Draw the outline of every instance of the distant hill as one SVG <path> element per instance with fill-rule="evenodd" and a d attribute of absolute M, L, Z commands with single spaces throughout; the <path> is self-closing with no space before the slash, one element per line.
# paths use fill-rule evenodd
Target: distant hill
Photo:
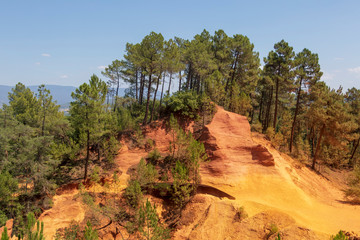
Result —
<path fill-rule="evenodd" d="M 50 92 L 53 97 L 53 99 L 57 101 L 57 104 L 61 105 L 61 108 L 64 109 L 69 107 L 71 101 L 73 101 L 72 96 L 71 98 L 71 93 L 75 91 L 76 87 L 71 86 L 49 85 L 45 85 L 46 88 L 50 90 Z M 0 85 L 0 106 L 2 106 L 2 104 L 7 104 L 8 102 L 8 94 L 14 86 L 10 86 Z M 34 85 L 32 86 L 26 86 L 28 87 L 35 93 L 37 92 L 38 86 L 39 85 Z M 120 96 L 124 96 L 125 92 L 125 88 L 120 88 L 119 90 L 119 94 Z"/>

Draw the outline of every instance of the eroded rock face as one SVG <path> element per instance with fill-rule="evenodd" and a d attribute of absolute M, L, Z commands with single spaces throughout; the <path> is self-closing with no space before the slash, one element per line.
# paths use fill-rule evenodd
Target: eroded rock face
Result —
<path fill-rule="evenodd" d="M 272 155 L 264 146 L 260 145 L 256 145 L 251 149 L 252 157 L 253 160 L 256 161 L 262 165 L 267 166 L 275 166 L 275 164 L 274 159 Z"/>
<path fill-rule="evenodd" d="M 202 177 L 225 177 L 229 179 L 235 179 L 241 176 L 248 171 L 256 171 L 260 170 L 256 166 L 272 167 L 275 166 L 274 158 L 270 152 L 263 146 L 254 143 L 251 136 L 250 126 L 247 117 L 226 111 L 219 107 L 211 123 L 204 127 L 203 133 L 200 138 L 204 145 L 210 161 L 202 165 L 200 170 Z"/>

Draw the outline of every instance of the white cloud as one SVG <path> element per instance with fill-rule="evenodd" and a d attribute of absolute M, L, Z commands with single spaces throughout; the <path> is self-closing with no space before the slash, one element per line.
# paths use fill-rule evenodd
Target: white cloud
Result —
<path fill-rule="evenodd" d="M 335 57 L 334 60 L 337 61 L 343 61 L 345 59 L 340 57 Z"/>
<path fill-rule="evenodd" d="M 359 67 L 351 68 L 348 69 L 348 71 L 352 73 L 359 74 L 360 72 L 360 65 Z"/>
<path fill-rule="evenodd" d="M 41 56 L 45 57 L 49 57 L 52 56 L 48 53 L 42 53 Z"/>
<path fill-rule="evenodd" d="M 334 78 L 334 74 L 331 74 L 327 72 L 324 72 L 321 78 L 323 80 L 332 80 Z"/>
<path fill-rule="evenodd" d="M 68 75 L 61 75 L 60 78 L 64 79 L 68 78 Z"/>
<path fill-rule="evenodd" d="M 35 62 L 35 65 L 40 65 L 40 62 Z"/>
<path fill-rule="evenodd" d="M 108 66 L 98 66 L 97 68 L 101 70 L 103 70 Z"/>

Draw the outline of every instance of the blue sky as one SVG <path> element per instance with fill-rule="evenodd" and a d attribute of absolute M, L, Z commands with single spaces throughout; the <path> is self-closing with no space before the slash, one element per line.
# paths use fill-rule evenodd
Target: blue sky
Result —
<path fill-rule="evenodd" d="M 211 0 L 205 1 L 188 0 L 178 1 L 139 1 L 104 1 L 87 0 L 20 1 L 14 0 L 10 1 L 0 0 L 0 85 L 13 85 L 20 81 L 26 85 L 51 84 L 78 86 L 87 81 L 93 73 L 100 75 L 102 66 L 109 65 L 114 59 L 122 59 L 126 42 L 135 43 L 140 42 L 143 37 L 152 31 L 162 33 L 166 39 L 176 36 L 189 39 L 206 28 L 212 35 L 215 30 L 222 29 L 229 35 L 240 34 L 248 36 L 263 59 L 277 42 L 284 38 L 299 53 L 304 47 L 319 55 L 321 67 L 324 73 L 323 80 L 334 89 L 341 85 L 346 89 L 352 87 L 360 88 L 360 1 L 305 0 L 269 1 L 215 1 Z"/>

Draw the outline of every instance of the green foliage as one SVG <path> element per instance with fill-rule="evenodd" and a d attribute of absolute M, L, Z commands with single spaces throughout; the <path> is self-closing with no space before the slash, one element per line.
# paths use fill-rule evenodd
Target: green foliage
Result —
<path fill-rule="evenodd" d="M 93 229 L 91 224 L 88 220 L 87 225 L 85 228 L 84 235 L 84 240 L 97 240 L 99 239 L 98 235 L 97 230 Z"/>
<path fill-rule="evenodd" d="M 256 121 L 252 123 L 251 126 L 251 131 L 256 132 L 257 132 L 261 133 L 262 131 L 262 124 L 258 121 Z"/>
<path fill-rule="evenodd" d="M 11 201 L 14 199 L 13 194 L 17 191 L 18 187 L 18 183 L 17 180 L 12 177 L 9 172 L 5 172 L 1 173 L 0 171 L 0 209 L 4 210 L 7 209 Z M 2 225 L 1 222 L 0 225 Z"/>
<path fill-rule="evenodd" d="M 274 128 L 270 127 L 268 127 L 265 133 L 266 136 L 272 141 L 275 137 L 275 132 Z"/>
<path fill-rule="evenodd" d="M 81 233 L 79 224 L 74 221 L 72 221 L 69 227 L 67 227 L 62 231 L 57 230 L 56 235 L 53 237 L 57 240 L 74 240 L 81 239 Z"/>
<path fill-rule="evenodd" d="M 116 111 L 116 115 L 117 121 L 118 126 L 121 131 L 125 130 L 134 129 L 136 125 L 136 121 L 132 115 L 132 114 L 136 116 L 137 115 L 139 115 L 133 111 L 131 111 L 125 107 L 119 106 Z M 140 114 L 139 114 L 140 116 L 142 115 Z"/>
<path fill-rule="evenodd" d="M 331 240 L 347 240 L 349 239 L 345 234 L 344 232 L 340 230 L 335 236 L 331 236 Z"/>
<path fill-rule="evenodd" d="M 140 239 L 153 240 L 161 240 L 170 239 L 169 230 L 162 226 L 157 215 L 156 208 L 156 206 L 151 204 L 148 199 L 147 199 L 145 203 L 139 208 L 138 215 L 139 233 L 140 231 L 142 238 Z"/>
<path fill-rule="evenodd" d="M 149 152 L 148 156 L 146 157 L 147 161 L 151 162 L 150 163 L 155 165 L 158 164 L 160 159 L 161 159 L 161 155 L 158 149 L 156 147 L 153 151 Z"/>
<path fill-rule="evenodd" d="M 177 92 L 175 93 L 171 96 L 164 99 L 164 101 L 166 105 L 166 111 L 169 113 L 179 114 L 183 116 L 187 117 L 191 119 L 195 119 L 197 116 L 197 111 L 199 110 L 200 106 L 200 99 L 198 95 L 191 91 L 187 91 L 185 92 Z"/>
<path fill-rule="evenodd" d="M 236 208 L 235 219 L 236 220 L 241 222 L 243 220 L 248 217 L 248 215 L 243 206 Z"/>
<path fill-rule="evenodd" d="M 5 225 L 4 230 L 2 233 L 1 238 L 0 240 L 10 240 L 9 236 L 8 235 L 7 227 Z"/>
<path fill-rule="evenodd" d="M 65 227 L 67 228 L 61 230 L 61 231 L 58 229 L 54 238 L 57 240 L 97 240 L 99 239 L 97 230 L 93 228 L 90 222 L 88 221 L 83 231 L 80 230 L 80 227 L 78 223 L 74 221 L 72 221 L 69 227 Z"/>
<path fill-rule="evenodd" d="M 89 81 L 89 84 L 85 83 L 80 86 L 76 91 L 72 93 L 73 102 L 71 102 L 70 115 L 70 121 L 76 132 L 78 138 L 77 140 L 80 145 L 86 149 L 85 171 L 84 176 L 85 180 L 87 178 L 87 174 L 90 156 L 89 155 L 90 146 L 98 143 L 102 136 L 107 133 L 107 125 L 108 121 L 111 117 L 110 113 L 106 111 L 106 107 L 104 104 L 107 92 L 107 87 L 105 82 L 104 82 L 95 75 L 93 75 Z"/>
<path fill-rule="evenodd" d="M 27 223 L 25 227 L 24 232 L 23 234 L 20 234 L 19 239 L 30 240 L 45 240 L 43 233 L 44 227 L 44 223 L 42 222 L 37 221 L 33 213 L 31 211 L 27 216 Z M 36 223 L 36 227 L 34 230 L 35 225 Z"/>
<path fill-rule="evenodd" d="M 172 199 L 176 206 L 180 209 L 187 203 L 190 198 L 191 194 L 194 190 L 192 185 L 190 184 L 189 183 L 189 174 L 188 170 L 185 165 L 178 161 L 177 160 L 175 167 L 172 171 L 173 179 L 173 190 Z"/>
<path fill-rule="evenodd" d="M 5 213 L 4 212 L 0 210 L 0 226 L 4 226 L 6 223 L 6 222 L 8 219 Z"/>
<path fill-rule="evenodd" d="M 152 164 L 150 163 L 147 164 L 145 160 L 142 158 L 139 163 L 136 172 L 136 179 L 140 185 L 141 186 L 145 186 L 149 185 L 153 183 L 157 180 L 158 176 L 158 172 Z"/>
<path fill-rule="evenodd" d="M 349 188 L 345 190 L 345 193 L 346 197 L 352 198 L 356 201 L 360 202 L 360 167 L 358 164 L 354 169 L 352 175 L 352 176 L 349 182 Z"/>
<path fill-rule="evenodd" d="M 130 206 L 131 206 L 134 208 L 136 208 L 139 204 L 143 197 L 142 190 L 141 192 L 141 187 L 140 183 L 136 180 L 130 180 L 126 189 L 125 190 L 125 197 Z"/>
<path fill-rule="evenodd" d="M 272 223 L 271 225 L 270 223 L 269 230 L 269 231 L 267 235 L 266 236 L 267 240 L 268 239 L 273 235 L 279 231 L 278 226 L 276 224 Z"/>

